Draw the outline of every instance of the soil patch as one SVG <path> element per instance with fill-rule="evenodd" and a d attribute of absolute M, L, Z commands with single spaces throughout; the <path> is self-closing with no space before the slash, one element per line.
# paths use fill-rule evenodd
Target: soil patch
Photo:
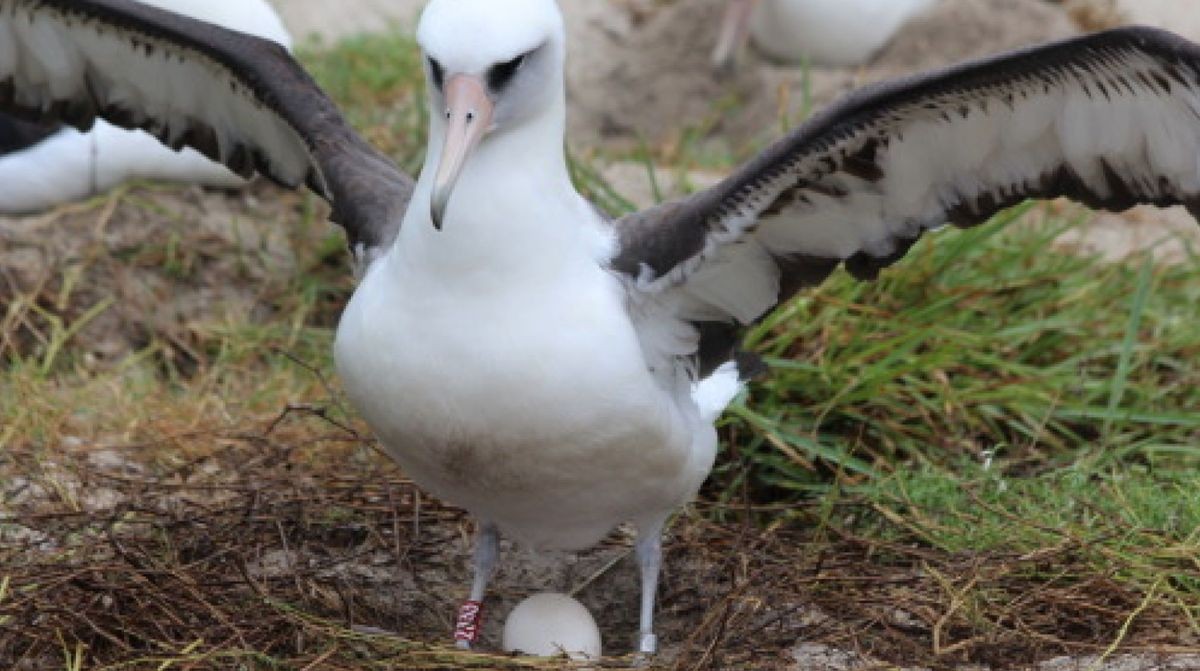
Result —
<path fill-rule="evenodd" d="M 710 57 L 725 0 L 688 0 L 665 3 L 628 3 L 628 13 L 622 17 L 610 7 L 573 19 L 572 58 L 568 73 L 572 139 L 574 144 L 636 147 L 641 140 L 654 146 L 702 137 L 709 149 L 737 155 L 774 137 L 815 109 L 864 84 L 1079 33 L 1065 8 L 1038 0 L 953 0 L 940 3 L 902 29 L 888 46 L 864 68 L 813 67 L 809 70 L 776 65 L 751 52 L 733 77 L 718 77 L 711 68 Z"/>
<path fill-rule="evenodd" d="M 307 272 L 317 273 L 327 260 L 335 277 L 345 276 L 341 237 L 324 220 L 323 209 L 314 197 L 288 193 L 261 181 L 238 193 L 163 185 L 137 185 L 36 217 L 0 218 L 0 360 L 0 366 L 17 358 L 42 360 L 67 345 L 74 360 L 86 368 L 103 368 L 118 363 L 127 355 L 151 347 L 184 370 L 205 359 L 203 332 L 222 322 L 266 321 L 275 318 L 289 298 L 283 294 L 291 278 Z M 298 266 L 297 249 L 310 254 L 328 238 L 327 255 L 306 256 L 308 266 Z M 348 278 L 334 281 L 349 287 Z"/>

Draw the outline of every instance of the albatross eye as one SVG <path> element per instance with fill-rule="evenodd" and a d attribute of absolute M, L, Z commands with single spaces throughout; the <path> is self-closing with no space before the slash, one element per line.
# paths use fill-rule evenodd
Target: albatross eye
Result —
<path fill-rule="evenodd" d="M 528 52 L 509 61 L 492 66 L 487 73 L 487 80 L 489 88 L 494 92 L 498 92 L 506 88 L 529 57 Z"/>
<path fill-rule="evenodd" d="M 440 90 L 443 88 L 444 76 L 444 70 L 441 64 L 435 59 L 431 57 L 427 57 L 432 80 L 436 88 Z"/>

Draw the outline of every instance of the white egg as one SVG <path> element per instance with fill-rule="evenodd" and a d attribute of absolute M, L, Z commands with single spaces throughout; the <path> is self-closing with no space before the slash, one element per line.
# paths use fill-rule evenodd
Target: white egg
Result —
<path fill-rule="evenodd" d="M 599 659 L 601 655 L 601 636 L 594 619 L 583 605 L 568 595 L 556 593 L 540 593 L 532 596 L 519 603 L 509 615 L 503 631 L 502 644 L 505 651 L 543 657 L 556 656 L 565 653 L 573 659 Z"/>

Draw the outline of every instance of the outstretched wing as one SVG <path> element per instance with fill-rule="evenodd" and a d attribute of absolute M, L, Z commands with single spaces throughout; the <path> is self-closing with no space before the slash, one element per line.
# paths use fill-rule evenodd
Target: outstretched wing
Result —
<path fill-rule="evenodd" d="M 279 44 L 127 0 L 0 0 L 0 108 L 33 120 L 63 122 L 87 131 L 98 117 L 123 127 L 145 129 L 173 148 L 191 147 L 247 177 L 257 171 L 287 187 L 305 184 L 332 204 L 332 219 L 344 227 L 359 261 L 368 261 L 395 236 L 413 188 L 412 180 L 352 130 L 335 106 L 296 61 Z"/>
<path fill-rule="evenodd" d="M 1042 46 L 863 89 L 802 126 L 712 189 L 617 221 L 619 248 L 611 267 L 630 278 L 633 298 L 643 318 L 660 321 L 690 322 L 690 330 L 675 325 L 651 347 L 664 355 L 699 355 L 702 373 L 730 358 L 741 325 L 751 323 L 798 290 L 821 282 L 840 265 L 864 280 L 901 258 L 925 231 L 950 223 L 965 228 L 985 221 L 999 210 L 1030 198 L 1068 197 L 1094 208 L 1119 211 L 1140 204 L 1200 206 L 1200 47 L 1169 33 L 1145 28 L 1126 28 Z"/>

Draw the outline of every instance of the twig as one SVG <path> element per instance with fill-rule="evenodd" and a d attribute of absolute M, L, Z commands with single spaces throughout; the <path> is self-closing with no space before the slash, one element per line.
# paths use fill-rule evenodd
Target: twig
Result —
<path fill-rule="evenodd" d="M 1098 671 L 1101 666 L 1121 645 L 1128 635 L 1134 621 L 1149 608 L 1163 582 L 1164 578 L 1160 577 L 1153 584 L 1139 605 L 1128 616 L 1124 621 L 1115 639 L 1093 663 L 1089 665 L 1087 671 Z"/>

